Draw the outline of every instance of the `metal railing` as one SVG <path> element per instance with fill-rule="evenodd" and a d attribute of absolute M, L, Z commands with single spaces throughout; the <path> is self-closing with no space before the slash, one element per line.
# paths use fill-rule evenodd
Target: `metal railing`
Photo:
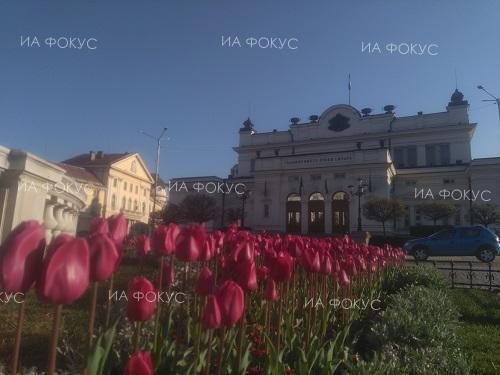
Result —
<path fill-rule="evenodd" d="M 445 260 L 429 261 L 420 261 L 412 260 L 411 263 L 429 265 L 436 267 L 436 269 L 440 270 L 450 283 L 452 288 L 476 288 L 492 290 L 496 289 L 500 289 L 500 264 L 487 263 L 468 261 L 449 261 Z"/>

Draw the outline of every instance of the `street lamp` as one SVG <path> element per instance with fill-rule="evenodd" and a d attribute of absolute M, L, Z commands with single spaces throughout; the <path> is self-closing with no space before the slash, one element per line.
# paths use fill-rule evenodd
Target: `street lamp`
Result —
<path fill-rule="evenodd" d="M 245 204 L 250 195 L 250 190 L 249 192 L 246 188 L 240 198 L 242 201 L 242 206 L 241 221 L 241 225 L 242 229 L 244 227 L 245 213 Z"/>
<path fill-rule="evenodd" d="M 348 186 L 348 189 L 350 189 L 350 193 L 352 197 L 354 195 L 358 197 L 358 210 L 357 227 L 357 231 L 361 231 L 362 229 L 362 225 L 361 204 L 361 197 L 365 194 L 364 189 L 368 186 L 364 181 L 362 178 L 358 178 L 358 184 L 357 186 L 351 185 Z M 354 187 L 357 190 L 353 191 Z"/>
<path fill-rule="evenodd" d="M 486 102 L 494 102 L 497 104 L 499 115 L 499 121 L 500 119 L 500 98 L 498 98 L 486 90 L 482 85 L 478 85 L 477 88 L 485 93 L 493 99 L 484 99 L 481 101 Z"/>
<path fill-rule="evenodd" d="M 158 137 L 156 137 L 144 131 L 141 131 L 141 135 L 142 134 L 155 140 L 157 148 L 156 153 L 157 153 L 156 157 L 155 176 L 154 198 L 153 199 L 153 213 L 155 212 L 156 208 L 157 197 L 157 193 L 159 174 L 160 153 L 161 145 L 161 141 L 167 129 L 165 126 L 162 131 Z M 151 220 L 151 221 L 153 225 L 153 220 Z"/>

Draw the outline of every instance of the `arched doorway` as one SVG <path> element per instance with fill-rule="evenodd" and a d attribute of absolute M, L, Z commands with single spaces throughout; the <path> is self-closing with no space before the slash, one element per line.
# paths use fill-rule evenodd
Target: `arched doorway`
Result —
<path fill-rule="evenodd" d="M 322 194 L 318 192 L 311 194 L 309 198 L 309 216 L 308 220 L 309 228 L 308 230 L 310 234 L 321 234 L 325 232 L 324 202 L 324 198 Z"/>
<path fill-rule="evenodd" d="M 347 193 L 342 191 L 338 191 L 332 195 L 332 234 L 342 234 L 349 233 L 349 197 Z"/>
<path fill-rule="evenodd" d="M 290 233 L 301 233 L 301 196 L 295 193 L 291 193 L 287 198 L 286 207 L 286 216 L 287 220 L 286 225 L 286 231 Z"/>

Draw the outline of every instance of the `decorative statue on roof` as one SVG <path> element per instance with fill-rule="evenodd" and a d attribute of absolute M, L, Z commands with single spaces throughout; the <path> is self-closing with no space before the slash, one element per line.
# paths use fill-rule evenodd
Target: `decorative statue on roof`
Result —
<path fill-rule="evenodd" d="M 464 95 L 457 89 L 456 88 L 452 95 L 449 104 L 448 102 L 448 106 L 455 106 L 468 105 L 468 101 L 466 100 L 464 100 Z"/>

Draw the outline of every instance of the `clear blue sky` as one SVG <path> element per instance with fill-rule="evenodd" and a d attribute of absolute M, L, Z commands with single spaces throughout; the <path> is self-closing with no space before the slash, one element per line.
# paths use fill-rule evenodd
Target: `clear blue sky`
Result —
<path fill-rule="evenodd" d="M 92 149 L 110 152 L 139 151 L 153 169 L 155 155 L 153 141 L 139 134 L 140 129 L 158 134 L 165 125 L 170 129 L 161 160 L 162 177 L 202 175 L 226 175 L 237 158 L 231 146 L 236 146 L 242 121 L 250 115 L 258 130 L 287 129 L 290 116 L 306 118 L 311 114 L 319 114 L 330 105 L 347 102 L 347 72 L 352 75 L 352 104 L 358 108 L 371 107 L 378 112 L 386 104 L 396 104 L 398 115 L 443 111 L 455 86 L 455 69 L 459 88 L 471 104 L 470 119 L 479 123 L 473 142 L 473 157 L 500 156 L 500 126 L 496 106 L 481 102 L 486 96 L 475 87 L 480 83 L 500 96 L 500 0 L 423 0 L 419 1 L 335 0 L 298 1 L 294 0 L 251 1 L 235 0 L 103 1 L 61 0 L 46 1 L 0 1 L 0 144 L 29 151 L 48 159 L 58 161 Z M 361 53 L 361 41 L 385 43 L 434 43 L 439 45 L 438 56 Z M 298 38 L 298 48 L 294 50 L 221 47 L 221 36 Z M 21 36 L 37 36 L 41 43 L 47 37 L 97 38 L 97 50 L 83 50 L 20 46 Z"/>

